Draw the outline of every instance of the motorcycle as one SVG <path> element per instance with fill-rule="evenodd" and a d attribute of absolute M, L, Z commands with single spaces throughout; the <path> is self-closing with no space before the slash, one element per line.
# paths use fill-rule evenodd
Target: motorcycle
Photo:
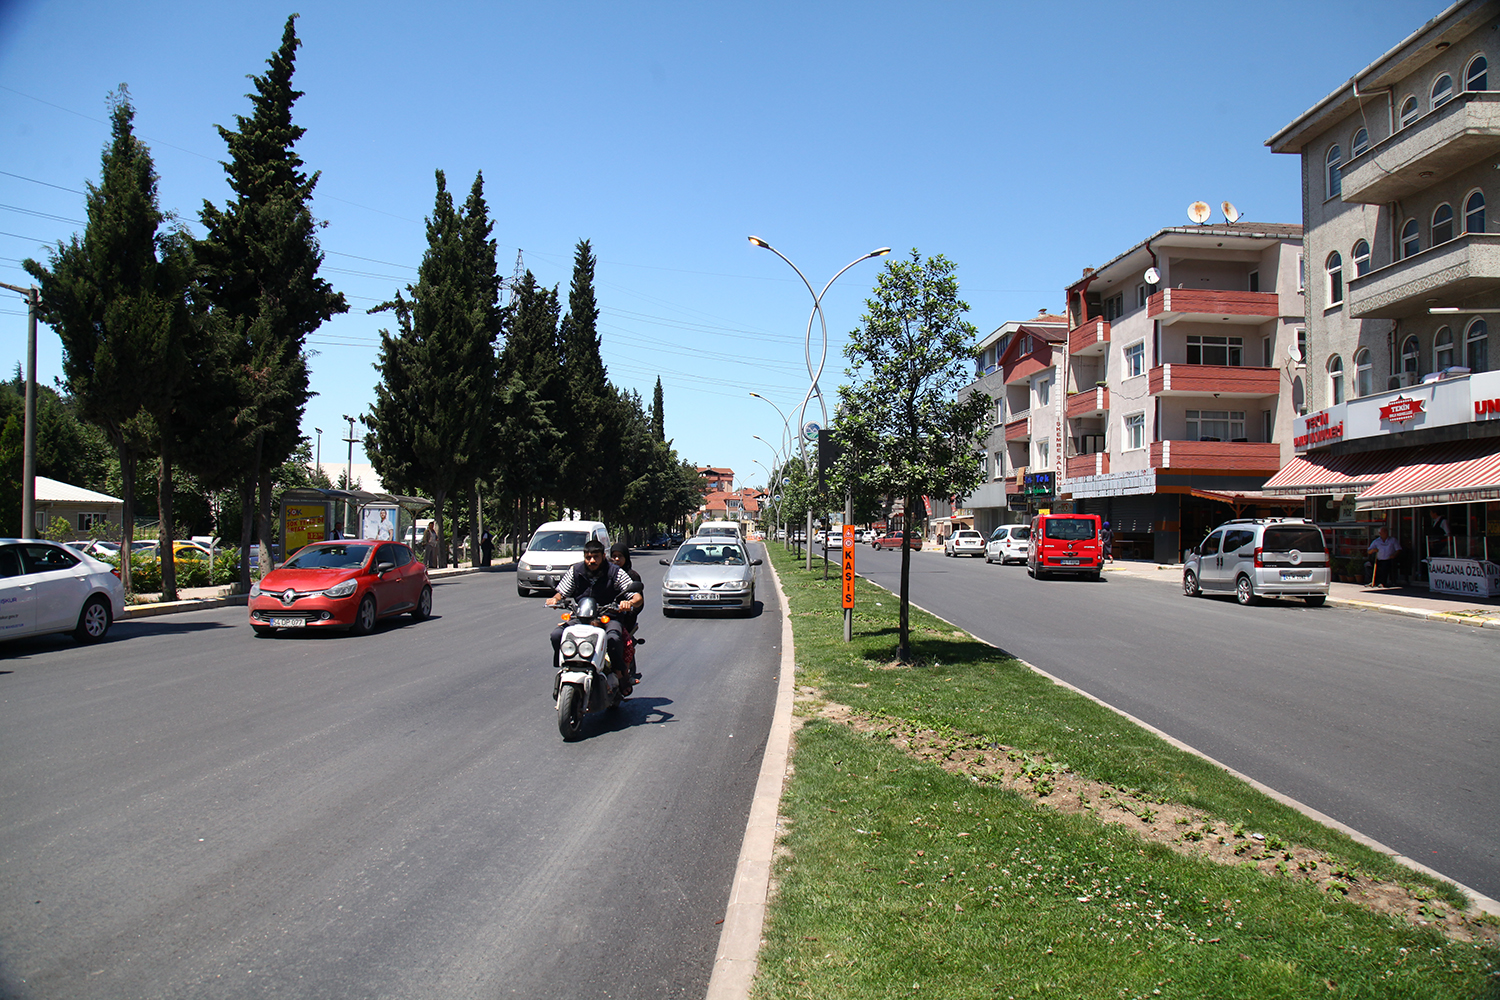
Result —
<path fill-rule="evenodd" d="M 626 696 L 615 668 L 608 655 L 604 625 L 620 610 L 615 603 L 598 605 L 592 597 L 586 596 L 576 601 L 570 599 L 559 603 L 566 623 L 559 649 L 559 660 L 554 685 L 559 731 L 564 741 L 573 741 L 579 738 L 585 713 L 614 709 Z"/>

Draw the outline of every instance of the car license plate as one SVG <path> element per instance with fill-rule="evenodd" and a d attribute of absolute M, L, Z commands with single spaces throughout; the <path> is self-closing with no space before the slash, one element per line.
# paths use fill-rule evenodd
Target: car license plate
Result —
<path fill-rule="evenodd" d="M 1283 570 L 1280 574 L 1281 580 L 1303 580 L 1310 579 L 1312 574 L 1310 570 L 1296 571 L 1291 571 Z"/>
<path fill-rule="evenodd" d="M 1078 558 L 1063 558 L 1060 564 L 1067 566 L 1076 566 L 1080 564 L 1081 560 Z"/>
<path fill-rule="evenodd" d="M 693 593 L 690 598 L 694 601 L 709 601 L 714 600 L 716 595 L 709 593 L 701 593 Z"/>
<path fill-rule="evenodd" d="M 305 619 L 298 617 L 275 617 L 271 619 L 271 625 L 278 628 L 295 628 L 304 627 L 306 623 Z"/>

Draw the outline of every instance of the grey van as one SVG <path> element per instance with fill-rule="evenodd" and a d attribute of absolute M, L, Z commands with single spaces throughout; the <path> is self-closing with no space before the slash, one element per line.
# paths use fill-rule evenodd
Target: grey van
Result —
<path fill-rule="evenodd" d="M 1184 558 L 1183 593 L 1191 598 L 1204 593 L 1233 593 L 1240 604 L 1249 606 L 1262 597 L 1301 597 L 1312 607 L 1323 605 L 1329 593 L 1330 573 L 1326 542 L 1320 529 L 1312 522 L 1299 518 L 1234 519 L 1214 529 Z"/>

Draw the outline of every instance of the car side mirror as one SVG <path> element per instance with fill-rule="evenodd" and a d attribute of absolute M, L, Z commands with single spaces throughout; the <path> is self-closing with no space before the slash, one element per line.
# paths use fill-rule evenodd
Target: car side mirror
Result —
<path fill-rule="evenodd" d="M 763 565 L 763 560 L 756 558 L 758 559 L 752 559 L 750 565 L 755 566 Z"/>
<path fill-rule="evenodd" d="M 376 565 L 375 569 L 377 575 L 382 575 L 386 572 L 395 568 L 395 563 L 391 562 L 381 562 Z"/>
<path fill-rule="evenodd" d="M 659 558 L 659 564 L 665 566 L 669 565 L 669 561 L 665 558 Z"/>

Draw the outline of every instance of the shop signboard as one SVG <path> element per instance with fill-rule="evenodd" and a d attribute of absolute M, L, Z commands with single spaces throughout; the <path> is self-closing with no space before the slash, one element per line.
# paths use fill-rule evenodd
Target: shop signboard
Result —
<path fill-rule="evenodd" d="M 1022 491 L 1027 497 L 1052 497 L 1055 487 L 1054 472 L 1038 472 L 1036 473 L 1027 473 L 1024 477 Z"/>
<path fill-rule="evenodd" d="M 327 506 L 321 503 L 315 504 L 285 504 L 283 508 L 283 528 L 284 552 L 289 555 L 310 542 L 322 541 L 326 538 Z"/>
<path fill-rule="evenodd" d="M 1472 597 L 1489 597 L 1500 593 L 1500 566 L 1492 562 L 1466 559 L 1430 558 L 1428 562 L 1430 592 Z"/>

